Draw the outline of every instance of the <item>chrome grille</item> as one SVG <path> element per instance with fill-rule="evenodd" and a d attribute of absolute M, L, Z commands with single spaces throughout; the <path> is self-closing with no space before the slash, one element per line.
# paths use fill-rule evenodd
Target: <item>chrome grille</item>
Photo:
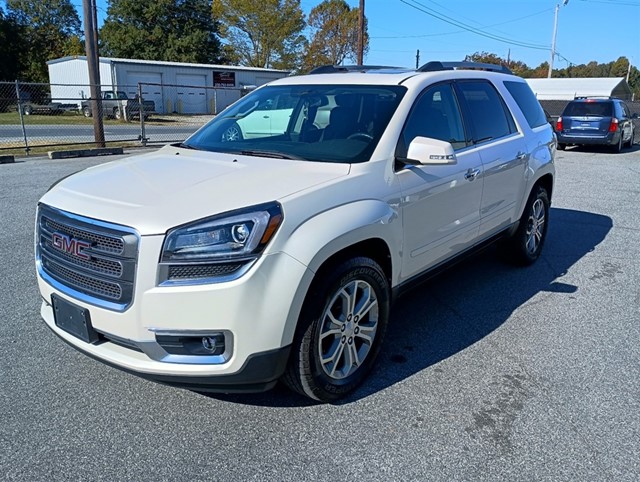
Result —
<path fill-rule="evenodd" d="M 138 248 L 138 235 L 132 229 L 78 216 L 41 205 L 38 211 L 37 236 L 37 250 L 38 268 L 43 278 L 55 287 L 72 296 L 93 304 L 120 311 L 125 309 L 132 303 Z M 74 248 L 75 243 L 82 243 L 82 249 L 79 254 Z M 64 237 L 67 244 L 60 246 L 60 237 Z"/>
<path fill-rule="evenodd" d="M 49 239 L 44 239 L 45 249 L 48 252 L 56 252 L 56 256 L 63 258 L 68 263 L 99 273 L 119 277 L 122 275 L 123 268 L 121 262 L 107 259 L 93 258 L 93 257 L 89 260 L 84 260 L 63 251 L 54 251 L 55 248 Z"/>
<path fill-rule="evenodd" d="M 124 243 L 122 239 L 114 238 L 110 236 L 99 234 L 89 231 L 76 228 L 72 226 L 67 226 L 59 223 L 49 218 L 45 218 L 47 228 L 52 232 L 60 232 L 68 235 L 74 238 L 82 239 L 92 243 L 97 251 L 103 251 L 109 253 L 122 254 L 124 247 Z"/>

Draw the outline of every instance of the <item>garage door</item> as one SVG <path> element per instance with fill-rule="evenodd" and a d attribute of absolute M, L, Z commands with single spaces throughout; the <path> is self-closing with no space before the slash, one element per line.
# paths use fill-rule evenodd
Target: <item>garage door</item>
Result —
<path fill-rule="evenodd" d="M 206 75 L 190 74 L 176 74 L 176 80 L 178 85 L 177 90 L 178 111 L 182 113 L 199 114 L 204 114 L 208 113 L 207 102 L 207 91 L 204 87 L 206 86 Z"/>
<path fill-rule="evenodd" d="M 127 77 L 127 84 L 126 91 L 129 98 L 133 98 L 137 94 L 138 84 L 142 84 L 142 94 L 144 100 L 154 100 L 156 112 L 164 113 L 162 89 L 160 85 L 147 85 L 150 84 L 162 84 L 162 73 L 136 72 L 128 72 Z"/>

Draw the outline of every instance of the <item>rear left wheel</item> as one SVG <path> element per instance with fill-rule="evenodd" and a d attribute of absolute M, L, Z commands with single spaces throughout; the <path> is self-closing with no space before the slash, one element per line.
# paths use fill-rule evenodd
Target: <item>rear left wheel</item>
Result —
<path fill-rule="evenodd" d="M 329 402 L 343 397 L 355 389 L 364 379 L 371 369 L 379 352 L 388 322 L 390 306 L 390 289 L 386 278 L 380 266 L 370 258 L 358 257 L 339 264 L 314 286 L 303 307 L 292 349 L 291 359 L 282 380 L 292 389 L 314 400 Z"/>

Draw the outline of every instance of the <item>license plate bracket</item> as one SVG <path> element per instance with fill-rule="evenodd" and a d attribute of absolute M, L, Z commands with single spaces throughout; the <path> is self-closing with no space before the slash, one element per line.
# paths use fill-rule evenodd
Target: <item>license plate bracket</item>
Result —
<path fill-rule="evenodd" d="M 90 316 L 89 310 L 78 306 L 65 300 L 53 293 L 51 296 L 55 323 L 59 328 L 72 335 L 88 343 L 94 343 L 99 340 L 99 336 L 92 326 Z"/>

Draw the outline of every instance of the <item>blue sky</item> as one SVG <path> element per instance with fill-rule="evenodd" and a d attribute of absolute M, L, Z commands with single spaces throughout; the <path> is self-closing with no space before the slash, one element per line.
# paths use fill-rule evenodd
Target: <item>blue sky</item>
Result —
<path fill-rule="evenodd" d="M 555 5 L 564 0 L 365 0 L 365 11 L 369 22 L 370 48 L 364 63 L 406 66 L 415 66 L 416 50 L 420 50 L 420 64 L 433 60 L 461 60 L 465 55 L 480 51 L 488 51 L 507 58 L 509 51 L 512 59 L 523 61 L 532 68 L 550 59 Z M 615 60 L 621 56 L 627 56 L 636 67 L 640 67 L 640 0 L 570 0 L 566 6 L 561 6 L 559 11 L 556 49 L 561 57 L 555 57 L 554 68 L 566 68 L 570 62 L 576 65 L 594 60 L 603 63 Z M 99 22 L 106 16 L 107 0 L 98 0 Z M 306 14 L 321 0 L 301 0 L 302 7 Z M 82 0 L 71 0 L 81 13 Z M 358 6 L 360 0 L 346 0 L 352 6 Z"/>

